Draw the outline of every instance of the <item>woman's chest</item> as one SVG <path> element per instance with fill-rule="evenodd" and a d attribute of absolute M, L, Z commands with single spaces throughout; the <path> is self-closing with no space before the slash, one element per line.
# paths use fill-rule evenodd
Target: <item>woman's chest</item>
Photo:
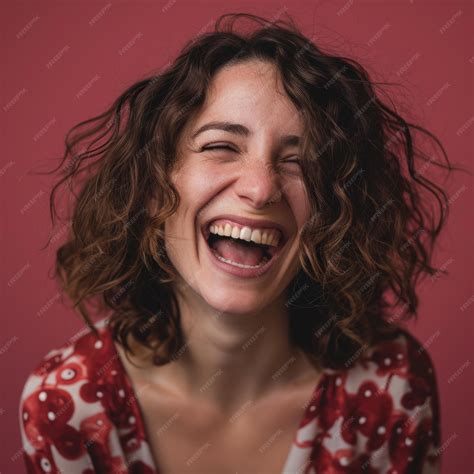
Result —
<path fill-rule="evenodd" d="M 165 403 L 162 398 L 159 406 L 149 397 L 144 396 L 139 402 L 144 416 L 148 441 L 152 455 L 160 474 L 180 474 L 184 472 L 191 474 L 204 473 L 236 474 L 266 473 L 279 474 L 282 470 L 287 458 L 302 417 L 304 400 L 295 399 L 289 404 L 274 402 L 265 406 L 254 406 L 249 402 L 229 416 L 216 417 L 200 409 L 198 405 L 178 406 L 174 403 Z"/>

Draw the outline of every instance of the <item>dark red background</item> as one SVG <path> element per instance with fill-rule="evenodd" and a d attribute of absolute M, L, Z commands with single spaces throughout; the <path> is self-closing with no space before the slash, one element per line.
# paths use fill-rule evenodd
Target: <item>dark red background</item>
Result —
<path fill-rule="evenodd" d="M 404 109 L 441 138 L 452 160 L 467 166 L 473 150 L 473 49 L 467 38 L 472 37 L 473 11 L 472 2 L 452 1 L 393 1 L 389 2 L 346 0 L 284 3 L 280 1 L 260 2 L 257 8 L 250 2 L 193 2 L 180 0 L 128 2 L 123 1 L 11 2 L 2 4 L 2 129 L 5 140 L 0 166 L 0 179 L 2 194 L 2 331 L 0 337 L 0 363 L 2 371 L 0 421 L 2 442 L 0 470 L 9 473 L 24 472 L 18 424 L 18 399 L 27 374 L 46 352 L 67 340 L 83 327 L 79 317 L 61 304 L 56 283 L 49 278 L 58 241 L 48 250 L 40 251 L 50 229 L 48 213 L 48 195 L 51 179 L 27 173 L 54 163 L 53 158 L 62 155 L 64 134 L 72 125 L 101 111 L 127 86 L 147 73 L 165 66 L 190 38 L 202 31 L 209 31 L 217 17 L 223 12 L 244 11 L 275 18 L 287 12 L 295 19 L 305 33 L 323 45 L 357 58 L 380 80 L 398 82 L 403 87 L 391 87 Z M 441 400 L 443 443 L 443 472 L 460 474 L 474 472 L 472 452 L 473 335 L 472 243 L 472 188 L 469 174 L 456 173 L 445 185 L 451 198 L 450 219 L 435 256 L 435 265 L 449 270 L 449 276 L 425 280 L 420 287 L 421 304 L 419 321 L 408 326 L 429 351 L 435 364 Z"/>

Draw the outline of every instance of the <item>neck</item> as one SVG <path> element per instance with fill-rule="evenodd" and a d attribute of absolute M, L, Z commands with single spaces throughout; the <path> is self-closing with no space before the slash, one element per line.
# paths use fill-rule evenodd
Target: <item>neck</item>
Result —
<path fill-rule="evenodd" d="M 289 311 L 285 304 L 285 294 L 257 314 L 246 314 L 218 313 L 188 288 L 187 293 L 176 291 L 181 315 L 180 324 L 184 335 L 185 345 L 177 359 L 169 364 L 169 375 L 181 392 L 190 395 L 223 411 L 229 411 L 262 398 L 276 389 L 298 381 L 304 375 L 308 376 L 308 369 L 311 364 L 303 352 L 291 344 L 289 332 Z"/>

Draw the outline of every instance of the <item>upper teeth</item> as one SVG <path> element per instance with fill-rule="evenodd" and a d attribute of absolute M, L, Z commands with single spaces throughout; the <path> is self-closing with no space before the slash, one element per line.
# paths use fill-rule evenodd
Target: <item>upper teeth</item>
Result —
<path fill-rule="evenodd" d="M 227 223 L 220 225 L 210 225 L 210 233 L 225 236 L 229 236 L 235 239 L 240 239 L 248 241 L 252 241 L 258 244 L 263 244 L 277 247 L 281 236 L 280 231 L 276 229 L 252 229 L 247 226 L 241 227 Z"/>

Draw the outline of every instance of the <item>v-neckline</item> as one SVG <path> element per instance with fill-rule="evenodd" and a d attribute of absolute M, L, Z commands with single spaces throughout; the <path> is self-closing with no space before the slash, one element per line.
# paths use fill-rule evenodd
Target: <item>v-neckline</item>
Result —
<path fill-rule="evenodd" d="M 157 464 L 158 459 L 155 459 L 146 427 L 144 414 L 135 390 L 134 385 L 127 371 L 120 352 L 116 346 L 110 331 L 110 327 L 106 325 L 107 334 L 111 341 L 111 345 L 115 354 L 113 356 L 118 359 L 119 364 L 122 375 L 125 381 L 130 395 L 127 399 L 130 400 L 130 408 L 136 415 L 136 424 L 139 430 L 143 433 L 146 444 L 146 449 L 149 459 L 153 461 L 153 466 L 151 466 L 156 474 L 161 474 Z M 318 393 L 324 385 L 328 376 L 327 368 L 321 364 L 321 371 L 319 375 L 317 383 L 312 391 L 309 399 L 304 406 L 303 414 L 299 421 L 297 428 L 292 437 L 292 440 L 286 455 L 285 460 L 281 468 L 281 474 L 284 474 L 288 462 L 293 450 L 298 447 L 295 442 L 297 438 L 304 421 L 307 419 L 308 411 L 315 401 L 319 401 Z"/>

